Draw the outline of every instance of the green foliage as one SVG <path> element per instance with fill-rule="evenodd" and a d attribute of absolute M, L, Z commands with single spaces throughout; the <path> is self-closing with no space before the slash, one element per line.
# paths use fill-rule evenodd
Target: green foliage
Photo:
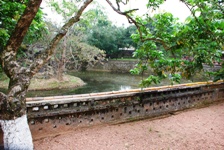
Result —
<path fill-rule="evenodd" d="M 157 76 L 151 75 L 149 77 L 143 80 L 142 81 L 140 85 L 141 87 L 145 87 L 152 84 L 152 83 L 157 84 L 159 84 L 161 79 Z"/>
<path fill-rule="evenodd" d="M 129 27 L 122 29 L 124 30 L 121 36 L 123 36 L 122 42 L 121 40 L 120 43 L 121 41 L 124 45 L 124 47 L 132 47 L 137 48 L 137 43 L 134 42 L 131 37 L 132 34 L 136 33 L 137 28 L 135 27 L 137 26 L 132 25 L 128 26 Z"/>
<path fill-rule="evenodd" d="M 67 0 L 58 1 L 54 0 L 50 0 L 48 3 L 49 5 L 52 9 L 54 11 L 61 15 L 62 15 L 62 16 L 65 21 L 70 17 L 76 12 L 78 8 L 76 7 L 78 6 L 73 4 L 78 2 L 75 0 L 65 1 Z"/>
<path fill-rule="evenodd" d="M 123 27 L 118 27 L 112 24 L 112 22 L 108 20 L 107 16 L 103 17 L 105 18 L 98 19 L 96 24 L 91 27 L 93 28 L 89 28 L 88 33 L 87 42 L 91 45 L 98 47 L 100 49 L 105 50 L 108 57 L 116 58 L 119 50 L 119 48 L 130 47 L 136 47 L 137 45 L 132 41 L 130 37 L 132 33 L 134 33 L 136 30 L 137 29 L 133 26 L 126 28 L 122 26 Z"/>
<path fill-rule="evenodd" d="M 109 20 L 108 23 L 105 21 L 100 21 L 99 19 L 99 24 L 97 24 L 97 26 L 92 29 L 90 34 L 87 39 L 88 43 L 93 46 L 95 46 L 106 51 L 107 55 L 111 56 L 117 52 L 119 47 L 122 47 L 122 40 L 121 33 L 122 35 L 120 28 L 116 28 L 116 26 L 110 25 L 110 24 Z"/>
<path fill-rule="evenodd" d="M 4 49 L 3 48 L 6 44 L 15 27 L 15 26 L 23 12 L 26 7 L 27 1 L 28 0 L 23 1 L 9 0 L 0 0 L 0 17 L 1 15 L 0 22 L 0 49 Z M 43 19 L 43 13 L 40 9 L 37 14 L 29 28 L 29 30 L 23 42 L 23 44 L 30 44 L 42 36 L 41 35 L 42 31 L 45 30 L 45 25 Z"/>
<path fill-rule="evenodd" d="M 0 21 L 0 41 L 2 49 L 3 47 L 6 43 L 9 38 L 12 31 L 17 22 L 25 7 L 25 4 L 22 4 L 20 3 L 7 0 L 1 0 L 0 3 L 0 12 L 1 16 Z"/>
<path fill-rule="evenodd" d="M 117 33 L 119 34 L 118 28 L 117 28 L 111 24 L 113 23 L 107 19 L 109 18 L 104 14 L 104 12 L 98 9 L 91 9 L 89 13 L 87 14 L 90 18 L 91 15 L 91 20 L 94 20 L 91 22 L 93 22 L 86 31 L 87 35 L 86 42 L 91 45 L 99 48 L 105 50 L 107 54 L 112 54 L 118 50 L 117 41 L 118 43 L 117 37 Z"/>
<path fill-rule="evenodd" d="M 143 80 L 141 85 L 145 87 L 152 83 L 159 83 L 160 80 L 168 77 L 173 85 L 176 81 L 178 83 L 182 77 L 190 79 L 197 73 L 203 70 L 203 64 L 213 66 L 215 61 L 217 63 L 222 63 L 221 55 L 224 49 L 223 45 L 224 37 L 224 24 L 223 7 L 223 2 L 202 0 L 187 0 L 183 1 L 192 12 L 192 16 L 188 17 L 185 23 L 181 23 L 169 13 L 156 14 L 155 16 L 151 17 L 147 15 L 144 17 L 136 17 L 135 20 L 139 27 L 138 29 L 138 33 L 132 35 L 133 41 L 140 43 L 140 45 L 133 56 L 139 59 L 139 63 L 137 64 L 135 69 L 131 70 L 131 73 L 140 74 L 145 72 L 149 67 L 153 69 L 155 75 L 150 75 L 148 79 Z M 157 0 L 149 1 L 148 7 L 153 8 L 158 7 L 163 1 Z M 224 72 L 222 68 L 218 73 L 212 73 L 216 75 L 215 80 L 222 79 Z"/>
<path fill-rule="evenodd" d="M 166 0 L 148 0 L 148 2 L 147 7 L 150 8 L 156 9 L 157 8 L 161 5 L 159 4 L 161 4 Z"/>
<path fill-rule="evenodd" d="M 136 44 L 132 41 L 130 37 L 132 33 L 136 32 L 136 27 L 134 26 L 129 27 L 126 29 L 123 27 L 118 27 L 112 24 L 101 5 L 97 3 L 94 3 L 93 8 L 91 8 L 82 15 L 82 19 L 77 24 L 73 26 L 73 33 L 77 36 L 82 37 L 81 42 L 87 43 L 98 48 L 106 51 L 108 57 L 117 57 L 118 52 L 119 48 L 128 47 L 136 47 L 137 44 Z M 74 5 L 74 1 L 68 1 L 64 0 L 59 2 L 55 0 L 51 0 L 50 3 L 49 3 L 53 10 L 62 15 L 64 19 L 65 20 L 70 17 L 74 13 L 77 8 L 78 7 Z M 70 8 L 73 7 L 74 6 L 74 8 Z"/>

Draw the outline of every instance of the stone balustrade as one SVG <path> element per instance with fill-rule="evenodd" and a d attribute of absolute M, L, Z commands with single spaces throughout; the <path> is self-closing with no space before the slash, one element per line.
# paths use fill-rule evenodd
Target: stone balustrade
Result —
<path fill-rule="evenodd" d="M 203 105 L 212 102 L 224 100 L 224 82 L 210 83 L 204 83 L 183 84 L 179 85 L 148 88 L 143 90 L 139 89 L 123 91 L 96 93 L 77 95 L 46 97 L 41 97 L 27 98 L 27 109 L 30 128 L 34 138 L 40 138 L 45 136 L 54 135 L 81 127 L 87 127 L 87 126 L 105 123 L 115 123 L 135 120 L 140 119 L 153 117 L 166 114 L 171 114 L 176 111 Z"/>

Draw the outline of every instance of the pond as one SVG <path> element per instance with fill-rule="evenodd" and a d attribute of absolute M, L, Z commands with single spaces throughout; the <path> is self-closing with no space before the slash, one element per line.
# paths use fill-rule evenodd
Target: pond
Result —
<path fill-rule="evenodd" d="M 132 89 L 140 88 L 138 85 L 142 78 L 141 76 L 132 75 L 127 73 L 126 74 L 122 73 L 101 72 L 87 71 L 85 72 L 70 72 L 67 74 L 71 75 L 76 76 L 82 79 L 82 80 L 87 84 L 83 86 L 78 88 L 61 89 L 48 91 L 29 91 L 27 97 L 51 96 L 64 95 L 72 95 L 77 94 L 94 93 L 101 92 L 116 91 Z M 168 80 L 164 80 L 158 85 L 153 85 L 151 86 L 170 85 L 170 81 Z M 191 82 L 191 81 L 186 80 L 182 80 L 182 83 Z M 195 80 L 197 80 L 197 81 L 201 80 L 200 78 Z"/>
<path fill-rule="evenodd" d="M 119 73 L 101 72 L 88 71 L 84 72 L 70 72 L 67 74 L 72 75 L 80 78 L 87 84 L 83 86 L 78 88 L 62 89 L 47 91 L 29 91 L 27 96 L 30 97 L 42 96 L 71 95 L 78 94 L 93 93 L 102 92 L 115 91 L 131 89 L 139 88 L 138 83 L 140 82 L 141 78 L 140 76 L 136 76 L 129 74 Z"/>

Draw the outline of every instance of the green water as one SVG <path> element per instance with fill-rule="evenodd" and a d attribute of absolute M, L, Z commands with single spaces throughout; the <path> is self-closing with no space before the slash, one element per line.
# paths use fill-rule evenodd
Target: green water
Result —
<path fill-rule="evenodd" d="M 49 96 L 70 95 L 79 94 L 94 93 L 101 92 L 116 91 L 132 89 L 140 88 L 138 85 L 142 78 L 141 76 L 132 75 L 127 73 L 126 74 L 122 73 L 99 72 L 98 72 L 89 71 L 85 72 L 70 72 L 67 74 L 71 75 L 76 76 L 82 79 L 82 80 L 87 84 L 83 86 L 78 88 L 61 89 L 46 91 L 48 90 L 42 91 L 29 91 L 27 95 L 27 97 L 36 97 Z M 158 85 L 152 84 L 151 86 L 171 85 L 169 80 L 164 80 Z M 206 80 L 199 76 L 193 81 L 204 81 Z M 186 80 L 182 80 L 181 83 L 187 83 L 192 81 Z M 1 93 L 2 92 L 6 92 L 6 90 L 0 88 Z"/>
<path fill-rule="evenodd" d="M 28 97 L 44 96 L 69 95 L 80 94 L 91 93 L 102 92 L 115 91 L 131 89 L 139 88 L 138 83 L 140 82 L 141 78 L 140 76 L 136 76 L 128 74 L 115 73 L 103 72 L 95 72 L 89 71 L 87 72 L 70 72 L 67 74 L 72 75 L 73 75 L 82 79 L 82 80 L 87 84 L 83 86 L 78 88 L 61 89 L 48 91 L 29 91 L 28 93 Z"/>
<path fill-rule="evenodd" d="M 139 88 L 139 82 L 143 79 L 139 76 L 128 74 L 119 73 L 101 72 L 97 72 L 89 71 L 87 72 L 69 72 L 68 74 L 76 76 L 82 79 L 86 84 L 86 85 L 79 88 L 60 89 L 56 90 L 46 91 L 29 91 L 27 97 L 34 97 L 47 96 L 68 95 L 80 94 L 91 93 L 101 92 L 116 91 L 124 90 L 133 89 Z M 170 81 L 168 80 L 164 80 L 158 85 L 151 85 L 153 86 L 170 85 Z M 182 80 L 181 83 L 186 83 L 191 81 L 186 80 Z M 198 78 L 194 81 L 200 81 L 204 79 Z"/>

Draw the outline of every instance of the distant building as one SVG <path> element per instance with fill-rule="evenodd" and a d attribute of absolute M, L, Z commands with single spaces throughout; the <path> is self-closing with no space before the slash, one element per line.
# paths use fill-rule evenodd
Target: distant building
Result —
<path fill-rule="evenodd" d="M 123 48 L 119 48 L 119 50 L 124 51 L 124 50 L 127 51 L 135 51 L 135 48 L 133 47 L 125 47 Z"/>
<path fill-rule="evenodd" d="M 119 48 L 118 51 L 119 49 L 117 57 L 120 58 L 131 58 L 133 55 L 134 50 L 135 52 L 135 48 L 133 47 L 126 47 L 122 48 Z"/>

